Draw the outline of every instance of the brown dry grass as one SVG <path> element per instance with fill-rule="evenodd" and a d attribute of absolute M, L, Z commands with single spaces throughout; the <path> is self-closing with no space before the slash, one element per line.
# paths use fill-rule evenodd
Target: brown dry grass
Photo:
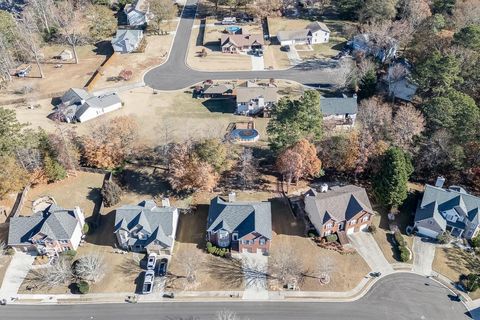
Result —
<path fill-rule="evenodd" d="M 32 214 L 32 202 L 43 196 L 52 196 L 56 201 L 58 205 L 64 208 L 71 208 L 78 206 L 82 209 L 86 217 L 91 216 L 95 207 L 100 205 L 101 198 L 100 193 L 103 181 L 104 175 L 102 174 L 82 172 L 77 172 L 77 176 L 72 176 L 64 180 L 55 183 L 38 185 L 32 188 L 28 193 L 23 207 L 21 213 L 23 215 L 28 215 Z"/>
<path fill-rule="evenodd" d="M 480 258 L 464 251 L 458 248 L 437 248 L 435 252 L 435 257 L 432 266 L 433 270 L 445 276 L 454 282 L 459 281 L 461 275 L 467 275 L 470 273 L 480 271 Z M 480 298 L 480 289 L 478 289 L 474 292 L 468 294 L 472 299 L 476 299 Z"/>
<path fill-rule="evenodd" d="M 300 285 L 300 290 L 307 291 L 347 291 L 356 287 L 361 280 L 370 270 L 365 261 L 357 254 L 342 255 L 334 251 L 320 248 L 314 244 L 312 240 L 304 236 L 304 225 L 292 216 L 286 204 L 281 201 L 276 201 L 272 203 L 273 226 L 274 235 L 272 241 L 271 252 L 285 246 L 291 247 L 297 255 L 291 258 L 303 263 L 308 275 Z M 324 259 L 329 259 L 334 268 L 331 274 L 331 283 L 324 285 L 320 283 L 315 275 L 317 266 Z M 271 280 L 272 288 L 278 289 Z"/>

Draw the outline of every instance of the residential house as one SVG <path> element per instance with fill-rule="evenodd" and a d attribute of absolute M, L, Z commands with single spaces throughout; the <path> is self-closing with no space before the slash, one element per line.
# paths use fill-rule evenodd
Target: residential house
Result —
<path fill-rule="evenodd" d="M 85 122 L 107 113 L 122 108 L 122 102 L 117 93 L 110 93 L 96 96 L 89 93 L 85 89 L 71 88 L 61 97 L 61 103 L 55 108 L 57 109 L 56 113 L 59 117 L 62 120 L 69 123 L 74 122 Z"/>
<path fill-rule="evenodd" d="M 403 59 L 397 62 L 389 67 L 387 75 L 383 79 L 385 83 L 387 83 L 388 88 L 389 96 L 408 102 L 411 102 L 416 93 L 418 89 L 418 85 L 413 82 L 411 75 L 411 66 L 409 62 Z"/>
<path fill-rule="evenodd" d="M 321 97 L 320 102 L 320 108 L 325 122 L 329 122 L 334 124 L 338 127 L 353 127 L 355 123 L 357 112 L 358 112 L 357 97 L 355 94 L 353 97 Z"/>
<path fill-rule="evenodd" d="M 329 191 L 328 186 L 324 185 L 321 193 L 311 188 L 304 196 L 304 209 L 311 223 L 321 237 L 327 236 L 336 233 L 342 233 L 351 234 L 362 230 L 366 230 L 371 224 L 374 213 L 365 189 L 357 186 L 351 185 L 340 187 L 332 187 Z"/>
<path fill-rule="evenodd" d="M 85 220 L 82 210 L 78 207 L 71 209 L 64 209 L 55 204 L 51 204 L 45 210 L 37 212 L 30 216 L 11 217 L 8 236 L 8 245 L 18 251 L 27 252 L 36 252 L 42 255 L 54 256 L 61 252 L 68 250 L 77 250 L 82 239 Z"/>
<path fill-rule="evenodd" d="M 170 255 L 173 251 L 179 215 L 178 209 L 169 205 L 168 199 L 163 199 L 161 208 L 157 206 L 154 201 L 146 200 L 137 205 L 126 205 L 117 209 L 115 213 L 115 221 L 114 230 L 119 246 L 124 249 L 136 252 L 144 252 Z"/>
<path fill-rule="evenodd" d="M 146 25 L 151 18 L 152 15 L 149 10 L 149 5 L 148 0 L 136 0 L 130 4 L 126 4 L 124 8 L 124 12 L 127 17 L 128 25 L 133 26 L 142 26 Z"/>
<path fill-rule="evenodd" d="M 247 81 L 245 85 L 239 86 L 235 89 L 234 93 L 236 96 L 236 102 L 237 106 L 236 111 L 237 114 L 248 115 L 253 115 L 257 114 L 261 112 L 268 112 L 278 100 L 277 89 L 276 87 L 268 86 L 260 86 L 252 82 Z"/>
<path fill-rule="evenodd" d="M 247 52 L 252 50 L 256 50 L 263 49 L 264 43 L 263 35 L 259 34 L 222 34 L 220 41 L 222 52 L 227 53 L 236 53 Z"/>
<path fill-rule="evenodd" d="M 361 53 L 367 56 L 372 56 L 382 62 L 382 63 L 395 58 L 398 47 L 398 41 L 393 38 L 389 37 L 384 41 L 380 42 L 372 35 L 367 33 L 363 33 L 355 36 L 348 44 L 351 48 L 354 53 Z"/>
<path fill-rule="evenodd" d="M 329 29 L 324 23 L 316 21 L 309 24 L 305 29 L 291 30 L 279 31 L 277 34 L 277 39 L 282 46 L 289 45 L 296 45 L 329 43 L 330 31 Z"/>
<path fill-rule="evenodd" d="M 234 88 L 232 84 L 205 84 L 202 90 L 202 94 L 204 98 L 228 98 L 233 96 L 233 90 Z"/>
<path fill-rule="evenodd" d="M 437 182 L 436 186 L 426 185 L 422 199 L 417 208 L 414 221 L 414 226 L 419 234 L 432 238 L 436 238 L 444 232 L 450 233 L 453 237 L 470 239 L 478 235 L 479 232 L 480 198 L 467 193 L 463 188 L 456 186 L 452 186 L 447 189 L 443 189 L 443 180 L 440 184 L 441 178 Z"/>
<path fill-rule="evenodd" d="M 124 54 L 125 53 L 129 53 L 135 51 L 139 46 L 143 37 L 143 30 L 123 29 L 117 29 L 116 35 L 111 41 L 114 51 L 120 53 Z"/>
<path fill-rule="evenodd" d="M 209 208 L 207 226 L 207 240 L 218 247 L 229 248 L 234 252 L 265 253 L 269 252 L 272 234 L 271 206 L 270 202 L 236 202 L 234 193 L 230 193 L 228 202 L 217 196 L 212 199 Z"/>

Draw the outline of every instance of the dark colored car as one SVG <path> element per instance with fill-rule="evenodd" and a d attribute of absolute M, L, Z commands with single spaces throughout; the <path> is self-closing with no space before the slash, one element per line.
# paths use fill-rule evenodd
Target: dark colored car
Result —
<path fill-rule="evenodd" d="M 166 258 L 162 258 L 159 262 L 158 264 L 157 271 L 157 276 L 158 276 L 162 277 L 166 275 L 167 271 L 168 261 Z"/>
<path fill-rule="evenodd" d="M 288 52 L 290 51 L 290 46 L 286 45 L 287 46 L 281 46 L 280 49 L 281 51 Z"/>
<path fill-rule="evenodd" d="M 381 276 L 381 272 L 371 272 L 370 275 L 372 277 L 380 277 Z"/>

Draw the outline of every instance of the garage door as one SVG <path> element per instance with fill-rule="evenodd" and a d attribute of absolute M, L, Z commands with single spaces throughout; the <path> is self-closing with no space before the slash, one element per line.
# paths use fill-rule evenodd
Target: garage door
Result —
<path fill-rule="evenodd" d="M 347 234 L 353 234 L 355 230 L 355 228 L 353 227 L 348 229 L 347 230 Z"/>
<path fill-rule="evenodd" d="M 432 230 L 422 227 L 418 227 L 418 233 L 420 233 L 422 235 L 433 238 L 437 238 L 438 234 L 439 233 Z"/>

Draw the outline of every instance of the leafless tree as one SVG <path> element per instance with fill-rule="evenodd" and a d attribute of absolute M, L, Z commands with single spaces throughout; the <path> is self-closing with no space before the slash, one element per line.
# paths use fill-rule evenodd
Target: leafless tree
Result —
<path fill-rule="evenodd" d="M 53 20 L 53 11 L 54 5 L 53 0 L 29 0 L 29 4 L 25 10 L 30 10 L 34 16 L 41 24 L 44 30 L 50 33 Z"/>
<path fill-rule="evenodd" d="M 29 12 L 24 12 L 21 17 L 17 19 L 17 25 L 18 37 L 16 40 L 16 48 L 34 60 L 38 68 L 41 78 L 45 78 L 41 65 L 40 61 L 42 56 L 40 45 L 40 33 L 33 17 Z"/>
<path fill-rule="evenodd" d="M 264 266 L 252 264 L 246 267 L 244 260 L 236 257 L 226 258 L 222 258 L 211 256 L 208 262 L 208 267 L 209 271 L 221 280 L 229 283 L 233 285 L 240 286 L 241 284 L 245 284 L 245 286 L 252 286 L 265 283 L 265 279 L 269 277 L 268 273 Z"/>
<path fill-rule="evenodd" d="M 321 257 L 318 259 L 317 266 L 317 276 L 322 284 L 328 284 L 331 280 L 331 275 L 334 269 L 334 266 L 332 261 L 330 257 L 326 256 L 328 257 Z"/>
<path fill-rule="evenodd" d="M 26 171 L 31 173 L 41 168 L 43 164 L 43 160 L 41 151 L 37 148 L 20 147 L 15 150 L 16 156 L 19 162 Z"/>
<path fill-rule="evenodd" d="M 361 102 L 358 114 L 358 119 L 362 126 L 362 129 L 370 132 L 372 138 L 376 141 L 382 140 L 386 140 L 390 132 L 392 120 L 392 109 L 388 105 L 377 98 L 371 98 Z"/>
<path fill-rule="evenodd" d="M 73 0 L 65 0 L 56 2 L 55 11 L 55 21 L 61 31 L 66 43 L 68 43 L 72 48 L 73 53 L 76 65 L 79 61 L 76 48 L 80 40 L 78 20 L 77 14 L 83 8 L 79 7 L 76 7 Z"/>
<path fill-rule="evenodd" d="M 89 281 L 94 283 L 100 281 L 105 275 L 107 271 L 105 262 L 104 257 L 99 254 L 95 253 L 95 254 L 86 255 L 78 259 L 75 264 L 74 269 L 75 276 L 84 280 Z"/>
<path fill-rule="evenodd" d="M 73 276 L 72 272 L 71 263 L 69 259 L 60 257 L 58 260 L 46 266 L 32 269 L 25 279 L 29 286 L 33 286 L 39 288 L 49 288 L 61 285 L 67 284 L 72 280 Z"/>
<path fill-rule="evenodd" d="M 460 0 L 455 3 L 455 8 L 453 14 L 453 19 L 455 23 L 456 28 L 459 29 L 469 25 L 480 24 L 480 0 Z"/>
<path fill-rule="evenodd" d="M 193 249 L 192 250 L 182 251 L 178 256 L 179 261 L 182 261 L 181 266 L 186 282 L 186 287 L 193 288 L 197 285 L 197 272 L 201 269 L 203 262 L 203 256 L 197 250 Z"/>
<path fill-rule="evenodd" d="M 251 148 L 244 148 L 240 156 L 240 160 L 239 162 L 240 166 L 240 170 L 238 171 L 238 175 L 240 182 L 244 189 L 248 189 L 252 187 L 258 178 L 258 172 L 256 168 L 257 166 L 255 159 L 253 156 L 253 152 Z"/>
<path fill-rule="evenodd" d="M 393 126 L 396 130 L 393 130 L 393 139 L 396 145 L 401 147 L 406 150 L 410 149 L 412 145 L 414 137 L 420 135 L 424 131 L 425 127 L 425 120 L 421 112 L 411 105 L 402 105 L 397 111 L 394 117 L 393 122 Z"/>
<path fill-rule="evenodd" d="M 270 259 L 271 273 L 272 277 L 278 280 L 283 285 L 287 285 L 291 283 L 297 285 L 303 282 L 305 275 L 308 273 L 302 262 L 302 260 L 297 258 L 297 255 L 294 249 L 290 246 L 283 246 L 273 250 L 272 250 Z"/>
<path fill-rule="evenodd" d="M 9 49 L 7 43 L 3 34 L 0 34 L 0 82 L 5 81 L 8 82 L 12 81 L 12 77 L 10 71 L 10 69 L 14 68 L 15 64 L 15 62 Z M 1 87 L 1 83 L 0 83 L 0 87 Z"/>

